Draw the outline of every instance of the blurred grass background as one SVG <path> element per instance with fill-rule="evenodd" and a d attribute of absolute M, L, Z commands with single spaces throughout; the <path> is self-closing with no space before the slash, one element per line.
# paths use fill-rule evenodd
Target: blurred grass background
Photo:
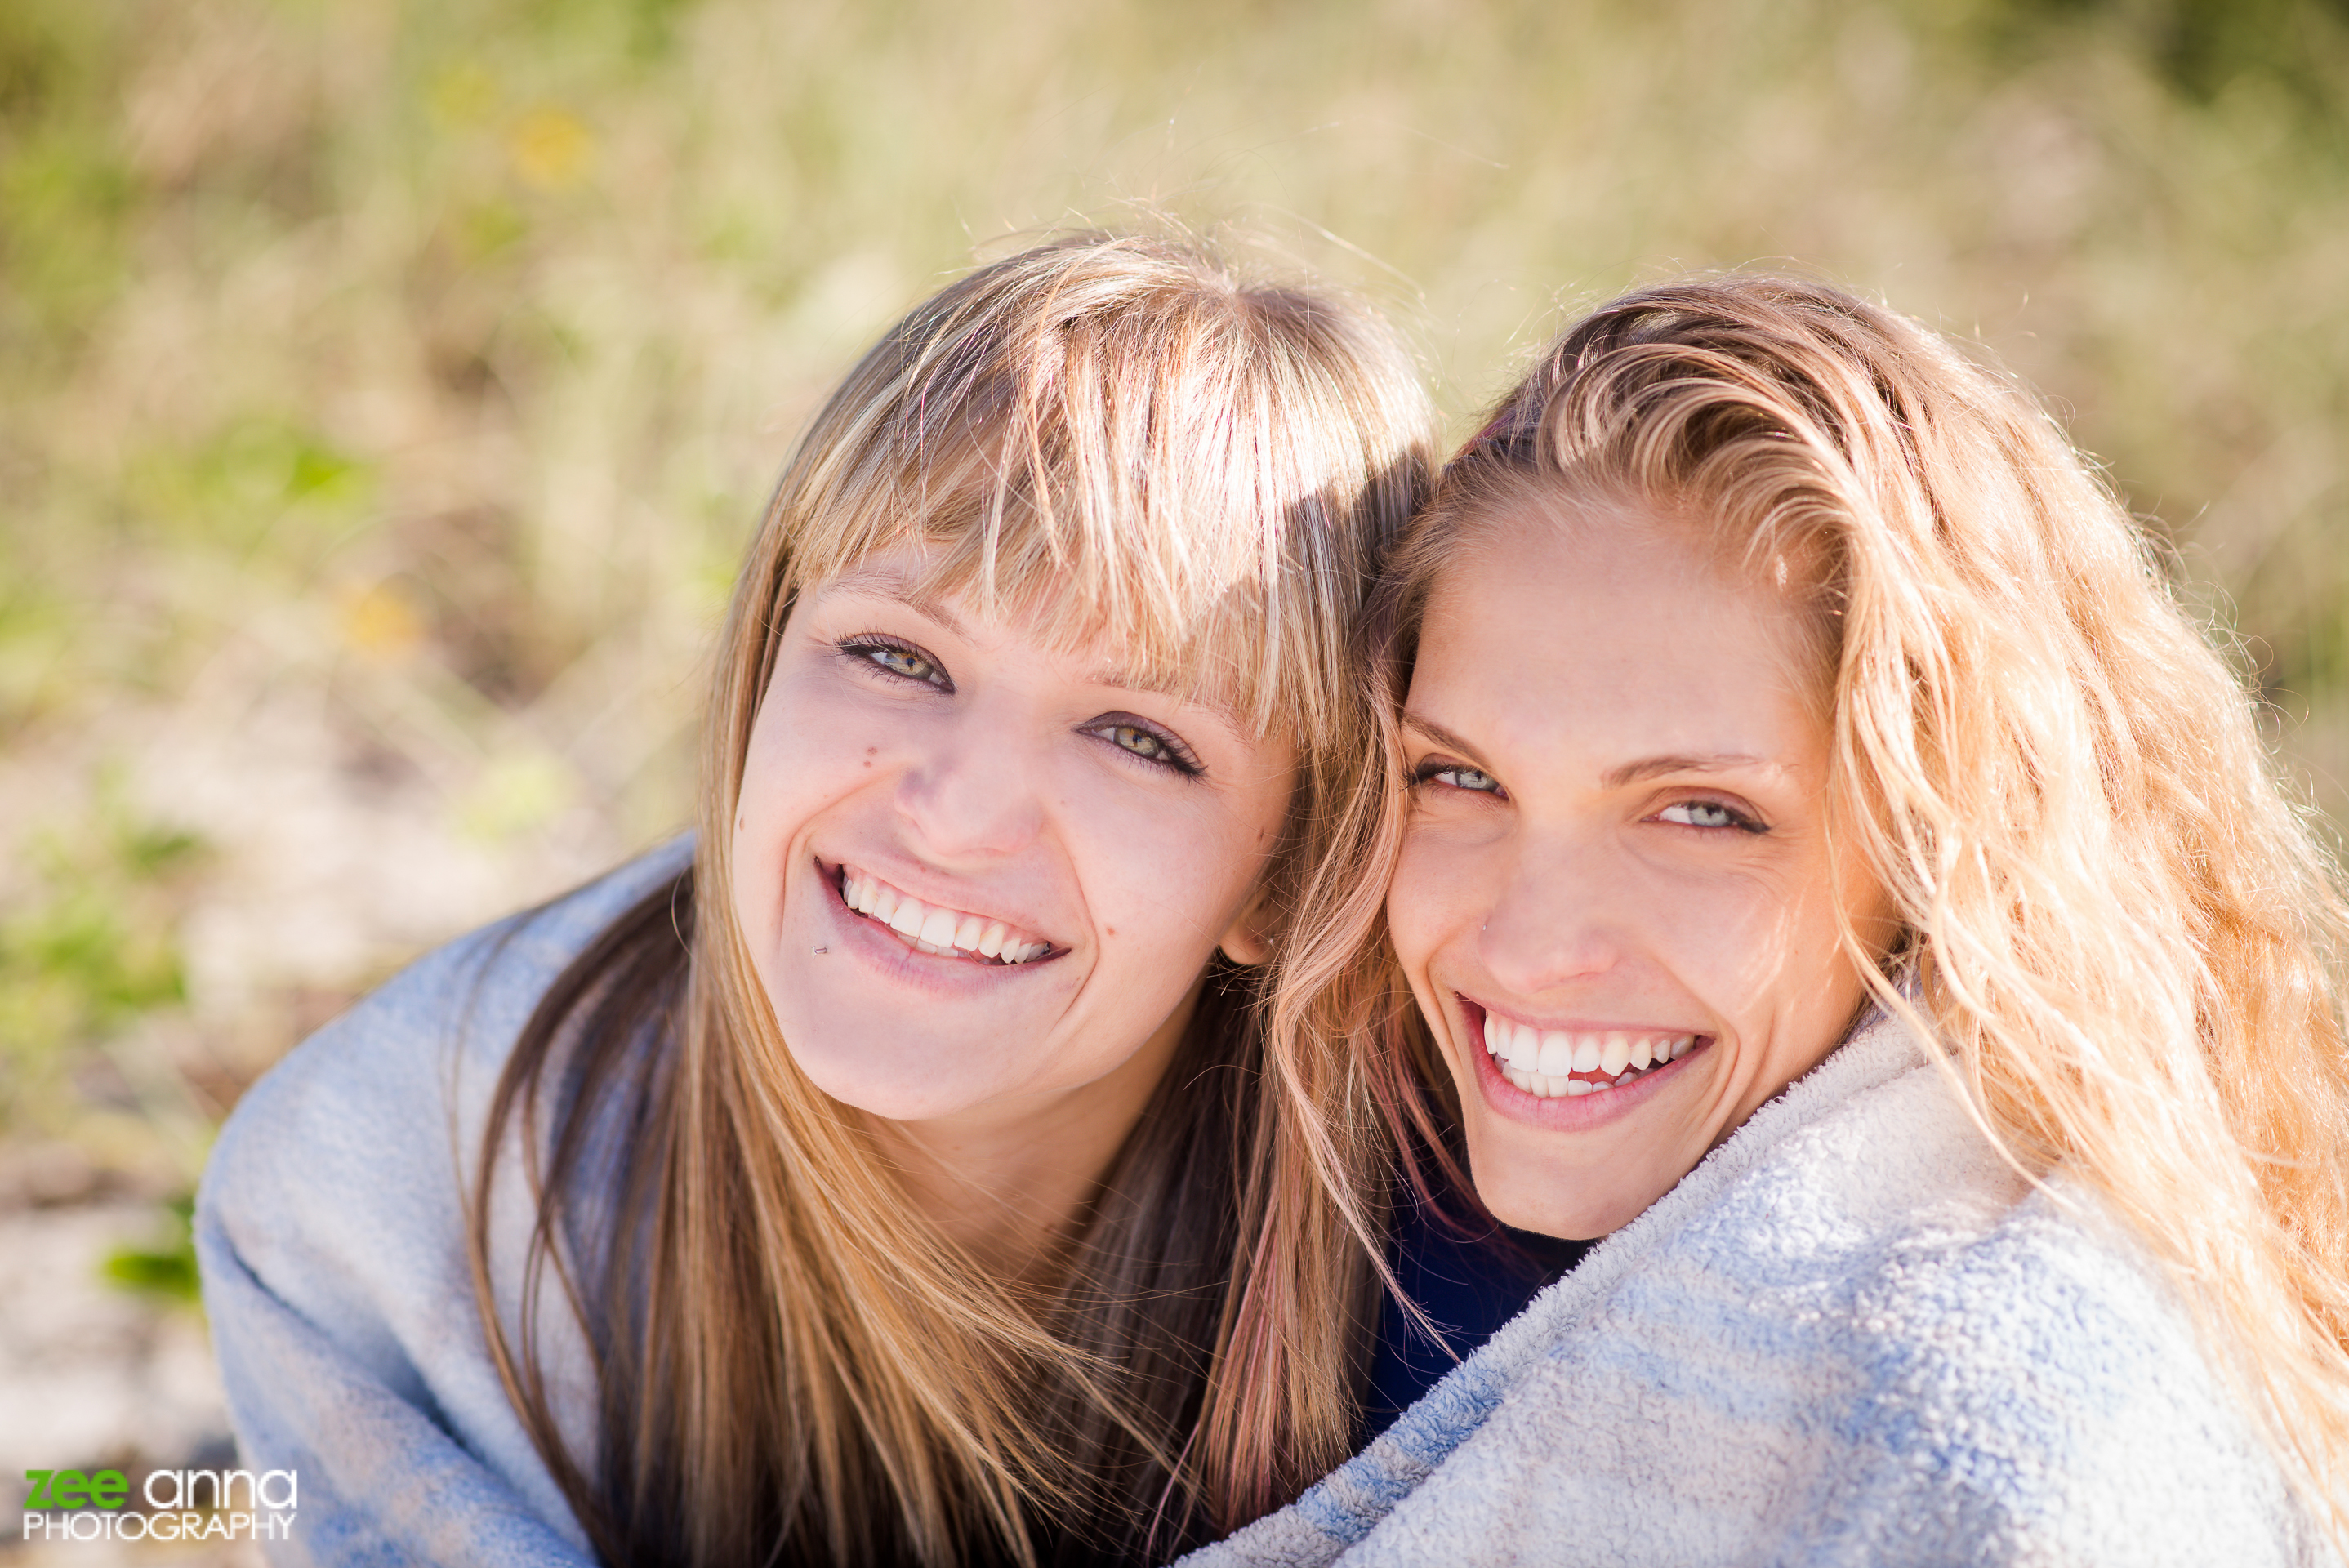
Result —
<path fill-rule="evenodd" d="M 2180 573 L 2265 691 L 2278 749 L 2314 807 L 2349 820 L 2349 4 L 2342 0 L 1512 0 L 1508 3 L 823 0 L 0 0 L 0 1204 L 183 1192 L 235 1094 L 304 1032 L 428 944 L 590 874 L 686 820 L 699 660 L 767 483 L 812 405 L 885 320 L 1004 236 L 1150 209 L 1310 265 L 1369 294 L 1413 335 L 1456 431 L 1575 305 L 1682 268 L 1797 262 L 1980 343 L 2053 399 L 2133 506 L 2176 545 Z M 130 1284 L 184 1284 L 162 1253 L 117 1257 Z"/>

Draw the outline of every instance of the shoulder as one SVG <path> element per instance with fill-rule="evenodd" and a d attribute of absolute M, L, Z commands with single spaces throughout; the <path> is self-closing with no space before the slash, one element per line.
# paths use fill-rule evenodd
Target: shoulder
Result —
<path fill-rule="evenodd" d="M 315 1177 L 351 1159 L 377 1174 L 436 1145 L 445 1153 L 457 1125 L 485 1100 L 523 1025 L 552 982 L 623 911 L 688 864 L 692 840 L 682 837 L 561 898 L 465 935 L 424 956 L 305 1041 L 247 1092 L 224 1127 L 208 1171 L 208 1184 L 238 1187 L 249 1174 L 306 1171 Z"/>
<path fill-rule="evenodd" d="M 548 985 L 621 912 L 688 864 L 692 841 L 680 838 L 550 903 L 466 935 L 423 957 L 294 1050 L 244 1096 L 224 1127 L 208 1162 L 200 1200 L 206 1224 L 235 1246 L 247 1264 L 296 1291 L 312 1288 L 326 1297 L 357 1284 L 356 1274 L 414 1281 L 449 1272 L 452 1247 L 461 1249 L 461 1195 L 489 1099 L 517 1036 Z M 310 1305 L 330 1318 L 339 1303 L 323 1299 Z"/>
<path fill-rule="evenodd" d="M 466 1211 L 487 1103 L 520 1030 L 552 981 L 621 913 L 689 863 L 691 842 L 678 840 L 548 905 L 474 933 L 421 959 L 292 1053 L 241 1101 L 216 1145 L 199 1194 L 196 1233 L 214 1343 L 243 1451 L 256 1462 L 298 1470 L 317 1532 L 382 1542 L 399 1561 L 577 1561 L 585 1540 L 508 1398 L 481 1328 L 466 1240 Z M 536 1346 L 566 1444 L 591 1452 L 593 1361 L 574 1325 L 551 1302 L 542 1302 Z M 491 1219 L 501 1304 L 518 1302 L 535 1207 L 522 1182 L 500 1182 Z M 448 1540 L 471 1531 L 481 1539 L 460 1553 Z"/>

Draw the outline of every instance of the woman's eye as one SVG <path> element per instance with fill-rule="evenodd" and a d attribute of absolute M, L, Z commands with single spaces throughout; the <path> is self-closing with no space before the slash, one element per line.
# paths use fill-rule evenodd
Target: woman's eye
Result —
<path fill-rule="evenodd" d="M 1759 831 L 1758 825 L 1727 806 L 1714 801 L 1689 800 L 1668 805 L 1658 813 L 1661 821 L 1707 829 L 1734 828 L 1749 831 Z"/>
<path fill-rule="evenodd" d="M 1177 739 L 1145 725 L 1125 720 L 1106 720 L 1088 727 L 1084 732 L 1100 738 L 1133 756 L 1193 776 L 1202 771 L 1201 765 Z"/>
<path fill-rule="evenodd" d="M 1480 793 L 1497 794 L 1502 792 L 1498 781 L 1487 773 L 1459 764 L 1440 764 L 1423 769 L 1417 776 L 1420 782 L 1432 782 L 1454 789 Z"/>
<path fill-rule="evenodd" d="M 916 648 L 900 644 L 857 640 L 842 644 L 843 651 L 864 659 L 897 676 L 951 690 L 951 683 L 935 661 Z"/>

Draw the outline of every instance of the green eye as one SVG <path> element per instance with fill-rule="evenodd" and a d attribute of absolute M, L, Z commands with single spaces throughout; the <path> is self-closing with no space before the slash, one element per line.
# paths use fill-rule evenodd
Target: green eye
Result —
<path fill-rule="evenodd" d="M 1112 743 L 1138 756 L 1154 760 L 1164 759 L 1170 755 L 1169 748 L 1159 736 L 1135 726 L 1122 724 L 1108 727 L 1104 733 Z"/>
<path fill-rule="evenodd" d="M 910 650 L 886 645 L 873 645 L 864 650 L 866 656 L 878 665 L 900 676 L 930 684 L 938 684 L 943 674 L 929 658 Z"/>
<path fill-rule="evenodd" d="M 1204 769 L 1180 740 L 1145 724 L 1128 719 L 1103 717 L 1084 727 L 1083 733 L 1098 737 L 1133 757 L 1159 765 L 1186 776 L 1197 776 Z"/>

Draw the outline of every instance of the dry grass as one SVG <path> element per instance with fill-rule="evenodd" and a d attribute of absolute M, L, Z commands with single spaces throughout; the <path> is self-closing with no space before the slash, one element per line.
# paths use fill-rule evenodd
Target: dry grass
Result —
<path fill-rule="evenodd" d="M 183 1184 L 237 1088 L 321 1016 L 428 943 L 595 871 L 684 820 L 698 659 L 765 485 L 811 404 L 886 317 L 1002 235 L 1148 208 L 1350 281 L 1413 332 L 1449 409 L 1463 421 L 1572 305 L 1677 269 L 1782 260 L 1822 272 L 1971 338 L 2047 394 L 2164 536 L 2274 701 L 2281 754 L 2328 809 L 2349 803 L 2349 630 L 2342 438 L 2349 413 L 2349 57 L 2337 0 L 1869 5 L 1797 0 L 1145 5 L 457 0 L 12 0 L 0 14 L 0 1185 Z"/>

